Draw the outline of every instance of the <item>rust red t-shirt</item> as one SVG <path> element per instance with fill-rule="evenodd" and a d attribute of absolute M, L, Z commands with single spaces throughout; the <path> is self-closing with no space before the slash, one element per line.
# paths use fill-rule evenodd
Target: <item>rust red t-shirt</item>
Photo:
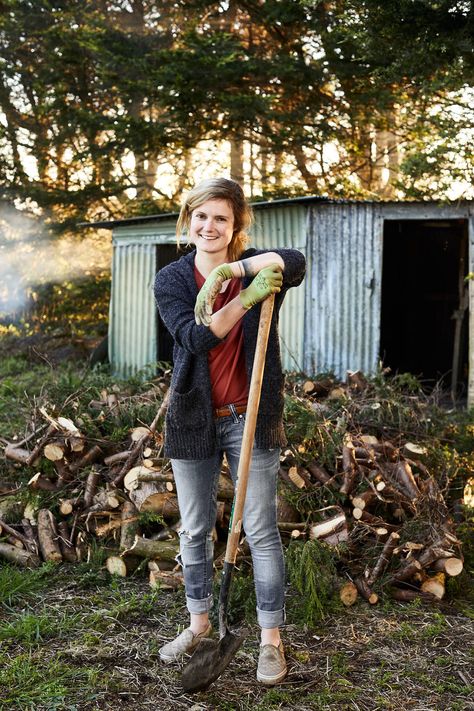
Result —
<path fill-rule="evenodd" d="M 213 407 L 218 408 L 231 403 L 246 403 L 248 398 L 248 388 L 243 339 L 242 323 L 241 319 L 231 330 L 221 343 L 209 351 L 208 356 L 212 393 Z M 218 295 L 214 303 L 213 313 L 219 310 L 239 294 L 241 287 L 241 280 L 233 277 L 228 284 L 226 290 Z M 194 266 L 194 272 L 198 290 L 202 287 L 206 280 Z"/>

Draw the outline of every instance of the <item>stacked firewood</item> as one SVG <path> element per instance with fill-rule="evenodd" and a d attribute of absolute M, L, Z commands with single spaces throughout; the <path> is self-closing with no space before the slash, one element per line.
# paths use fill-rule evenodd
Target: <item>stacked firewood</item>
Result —
<path fill-rule="evenodd" d="M 166 404 L 166 381 L 156 385 L 156 415 L 150 424 L 131 428 L 125 447 L 105 439 L 95 440 L 84 434 L 83 417 L 79 415 L 74 421 L 41 408 L 38 413 L 43 422 L 27 439 L 6 445 L 4 454 L 14 468 L 34 471 L 27 484 L 29 491 L 43 491 L 42 499 L 52 503 L 37 510 L 30 505 L 20 511 L 15 482 L 0 482 L 0 556 L 28 568 L 38 566 L 42 560 L 55 562 L 88 560 L 93 539 L 101 541 L 109 552 L 105 565 L 111 573 L 125 576 L 147 565 L 151 584 L 174 589 L 182 584 L 182 573 L 178 562 L 180 517 L 172 468 L 162 453 L 162 427 Z M 347 432 L 331 472 L 315 459 L 299 457 L 297 445 L 283 453 L 281 458 L 278 516 L 283 540 L 318 540 L 332 548 L 345 581 L 339 595 L 346 606 L 353 603 L 359 594 L 372 605 L 385 590 L 398 599 L 412 599 L 415 595 L 430 599 L 443 598 L 446 577 L 459 575 L 463 567 L 461 548 L 439 487 L 424 462 L 426 449 L 411 442 L 397 444 L 368 435 Z M 232 505 L 233 485 L 225 462 L 219 478 L 217 516 L 215 532 L 216 566 L 222 565 L 224 543 Z M 102 399 L 88 404 L 96 419 L 118 418 L 125 405 L 115 393 L 103 392 Z M 238 554 L 242 559 L 250 558 L 244 538 Z M 315 383 L 305 382 L 302 391 L 310 397 Z"/>
<path fill-rule="evenodd" d="M 408 441 L 399 449 L 388 441 L 381 441 L 370 435 L 354 436 L 346 433 L 336 472 L 331 475 L 314 460 L 304 466 L 290 465 L 294 454 L 289 450 L 280 472 L 287 491 L 298 487 L 309 500 L 316 491 L 321 491 L 323 501 L 338 501 L 330 505 L 307 511 L 305 524 L 286 522 L 279 526 L 294 538 L 305 536 L 334 547 L 341 569 L 350 580 L 340 588 L 340 597 L 344 604 L 351 605 L 359 594 L 371 604 L 376 604 L 382 588 L 398 600 L 410 600 L 415 598 L 440 599 L 445 595 L 445 576 L 458 576 L 463 568 L 461 545 L 455 534 L 455 527 L 437 483 L 421 460 L 426 449 Z"/>

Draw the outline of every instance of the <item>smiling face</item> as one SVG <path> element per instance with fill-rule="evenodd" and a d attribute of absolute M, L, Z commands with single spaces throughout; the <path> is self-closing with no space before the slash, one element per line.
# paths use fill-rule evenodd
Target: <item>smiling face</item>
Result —
<path fill-rule="evenodd" d="M 228 247 L 232 240 L 234 229 L 234 216 L 232 206 L 226 199 L 208 199 L 192 211 L 189 229 L 189 240 L 196 245 L 197 251 L 211 254 L 215 256 L 219 255 L 226 262 Z"/>

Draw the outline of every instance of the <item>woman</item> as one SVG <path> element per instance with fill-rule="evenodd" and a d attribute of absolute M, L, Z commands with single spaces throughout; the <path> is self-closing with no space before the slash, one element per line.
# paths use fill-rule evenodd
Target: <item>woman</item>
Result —
<path fill-rule="evenodd" d="M 155 280 L 155 296 L 161 317 L 174 340 L 174 364 L 165 434 L 165 455 L 171 459 L 182 521 L 180 536 L 180 559 L 183 569 L 190 626 L 160 650 L 160 658 L 168 663 L 193 650 L 201 639 L 212 634 L 208 616 L 212 605 L 213 556 L 212 532 L 216 517 L 218 478 L 224 453 L 234 480 L 237 472 L 260 310 L 259 304 L 272 293 L 276 294 L 274 313 L 270 333 L 243 520 L 246 537 L 252 554 L 257 603 L 257 619 L 261 629 L 261 643 L 257 677 L 264 684 L 275 684 L 286 676 L 286 664 L 279 629 L 284 621 L 284 561 L 276 514 L 276 490 L 280 448 L 286 443 L 282 423 L 283 401 L 283 381 L 277 329 L 279 309 L 288 288 L 300 284 L 304 276 L 305 260 L 300 252 L 290 249 L 268 251 L 245 249 L 248 239 L 246 232 L 251 222 L 251 210 L 239 185 L 231 180 L 216 178 L 203 181 L 185 196 L 177 224 L 178 241 L 184 229 L 195 249 L 161 270 Z"/>

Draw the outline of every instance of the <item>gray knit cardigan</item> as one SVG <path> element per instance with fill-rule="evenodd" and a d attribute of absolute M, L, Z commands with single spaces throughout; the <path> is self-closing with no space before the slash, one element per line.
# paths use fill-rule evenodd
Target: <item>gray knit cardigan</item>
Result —
<path fill-rule="evenodd" d="M 157 306 L 162 319 L 174 340 L 173 356 L 174 362 L 165 430 L 165 456 L 177 459 L 207 459 L 216 452 L 216 429 L 213 414 L 210 377 L 208 363 L 208 352 L 222 341 L 208 327 L 195 324 L 194 307 L 198 291 L 194 274 L 194 250 L 160 270 L 156 276 L 154 289 Z M 278 332 L 279 311 L 287 289 L 301 284 L 305 271 L 305 258 L 301 252 L 291 249 L 274 249 L 282 258 L 285 264 L 283 286 L 276 298 L 268 345 L 255 438 L 257 447 L 266 449 L 284 446 L 286 442 L 282 421 L 284 377 L 282 371 Z M 243 318 L 244 345 L 248 382 L 250 383 L 260 312 L 260 303 L 247 312 Z M 254 256 L 265 251 L 251 248 L 243 253 L 242 258 Z M 243 288 L 249 285 L 251 279 L 243 278 Z"/>

